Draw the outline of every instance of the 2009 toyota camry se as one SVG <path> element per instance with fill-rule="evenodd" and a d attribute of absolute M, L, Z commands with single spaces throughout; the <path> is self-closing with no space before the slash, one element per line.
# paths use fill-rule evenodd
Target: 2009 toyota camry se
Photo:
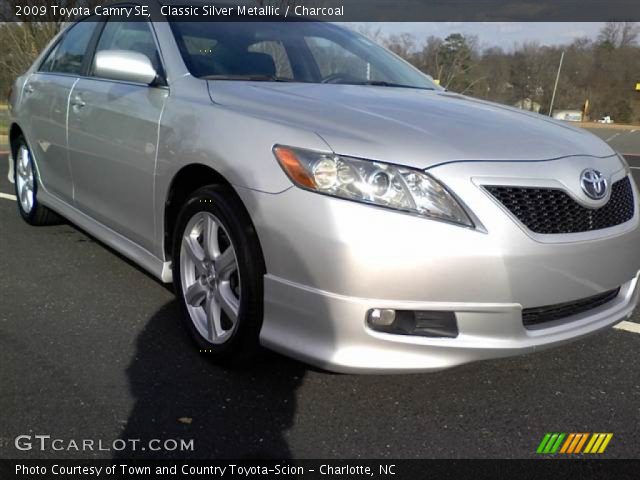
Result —
<path fill-rule="evenodd" d="M 333 24 L 309 22 L 262 22 L 124 21 L 117 17 L 99 22 L 89 16 L 63 31 L 12 88 L 10 139 L 19 212 L 28 223 L 41 226 L 63 216 L 166 282 L 173 282 L 189 329 L 199 349 L 221 360 L 246 359 L 260 344 L 327 369 L 345 372 L 431 371 L 476 360 L 533 352 L 593 333 L 627 318 L 637 304 L 640 238 L 636 188 L 623 158 L 593 135 L 541 116 L 447 92 L 410 65 L 361 36 Z"/>

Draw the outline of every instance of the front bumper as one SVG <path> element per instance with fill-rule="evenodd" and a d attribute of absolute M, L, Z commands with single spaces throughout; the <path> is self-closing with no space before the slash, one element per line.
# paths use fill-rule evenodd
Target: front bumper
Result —
<path fill-rule="evenodd" d="M 631 221 L 602 231 L 544 237 L 530 235 L 467 176 L 457 174 L 445 179 L 447 171 L 440 169 L 440 178 L 471 206 L 484 228 L 475 230 L 311 193 L 294 188 L 277 195 L 247 190 L 238 190 L 256 226 L 266 260 L 265 309 L 261 340 L 265 346 L 330 370 L 345 372 L 403 372 L 436 370 L 472 361 L 526 353 L 567 342 L 612 325 L 630 316 L 638 301 L 637 282 L 640 265 L 640 233 L 638 207 Z M 366 311 L 373 308 L 391 308 L 399 310 L 444 310 L 456 312 L 459 334 L 456 338 L 431 338 L 385 334 L 368 329 L 365 322 Z M 521 310 L 582 299 L 620 287 L 617 298 L 598 308 L 532 330 L 524 329 Z M 527 170 L 522 177 L 532 177 Z"/>
<path fill-rule="evenodd" d="M 554 326 L 532 330 L 525 329 L 522 323 L 522 307 L 518 304 L 491 304 L 416 302 L 403 302 L 346 297 L 297 285 L 268 275 L 265 279 L 265 321 L 261 335 L 262 345 L 328 370 L 346 373 L 389 373 L 434 371 L 474 361 L 525 354 L 560 345 L 609 327 L 629 317 L 638 303 L 638 276 L 623 284 L 618 295 L 613 301 L 586 313 L 554 322 Z M 366 312 L 373 306 L 383 308 L 455 311 L 460 334 L 455 338 L 432 338 L 387 334 L 373 331 L 365 325 Z"/>

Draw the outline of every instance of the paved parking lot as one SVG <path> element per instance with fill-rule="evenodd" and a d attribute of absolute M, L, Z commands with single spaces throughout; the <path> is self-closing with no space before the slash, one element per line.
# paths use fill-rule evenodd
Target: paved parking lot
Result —
<path fill-rule="evenodd" d="M 233 371 L 218 367 L 194 349 L 178 321 L 178 310 L 172 292 L 126 260 L 71 225 L 31 228 L 18 219 L 15 202 L 3 196 L 0 200 L 0 434 L 0 458 L 72 458 L 154 456 L 149 452 L 60 452 L 16 451 L 12 441 L 19 434 L 48 434 L 54 438 L 102 440 L 109 444 L 116 438 L 193 438 L 195 451 L 173 454 L 177 457 L 254 457 L 259 456 L 325 458 L 531 457 L 545 432 L 613 432 L 614 436 L 606 452 L 607 457 L 639 457 L 640 445 L 640 371 L 638 364 L 640 334 L 629 330 L 613 329 L 562 348 L 518 358 L 477 363 L 434 374 L 383 376 L 351 376 L 326 373 L 268 352 L 253 370 Z M 0 157 L 0 193 L 12 193 L 5 174 L 6 157 Z"/>
<path fill-rule="evenodd" d="M 640 127 L 627 127 L 605 126 L 597 126 L 599 127 L 588 128 L 589 131 L 603 139 L 619 152 L 625 154 L 636 154 L 633 156 L 639 156 L 640 152 Z"/>

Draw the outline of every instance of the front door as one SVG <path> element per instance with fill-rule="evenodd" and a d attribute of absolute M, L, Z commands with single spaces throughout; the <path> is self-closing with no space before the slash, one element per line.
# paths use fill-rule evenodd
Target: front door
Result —
<path fill-rule="evenodd" d="M 154 212 L 154 178 L 159 125 L 162 110 L 168 94 L 167 88 L 115 81 L 95 77 L 89 76 L 78 81 L 71 93 L 69 119 L 69 152 L 75 187 L 75 201 L 77 208 L 152 252 L 155 235 Z M 130 50 L 145 54 L 151 59 L 157 71 L 162 71 L 153 34 L 149 22 L 120 22 L 115 19 L 106 23 L 96 48 L 96 53 L 103 50 Z"/>

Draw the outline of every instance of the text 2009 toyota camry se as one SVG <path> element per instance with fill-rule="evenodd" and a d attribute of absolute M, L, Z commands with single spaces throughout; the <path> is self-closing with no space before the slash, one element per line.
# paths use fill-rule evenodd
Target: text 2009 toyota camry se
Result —
<path fill-rule="evenodd" d="M 637 303 L 640 238 L 636 188 L 623 158 L 593 135 L 540 116 L 446 92 L 402 60 L 360 36 L 335 25 L 309 22 L 275 23 L 121 22 L 119 18 L 97 23 L 90 18 L 65 29 L 14 87 L 11 97 L 11 145 L 20 215 L 31 224 L 50 223 L 58 213 L 142 266 L 164 282 L 174 282 L 187 326 L 199 347 L 222 359 L 244 358 L 260 344 L 330 370 L 346 372 L 431 371 L 476 360 L 521 354 L 560 344 L 608 327 L 629 316 Z"/>

